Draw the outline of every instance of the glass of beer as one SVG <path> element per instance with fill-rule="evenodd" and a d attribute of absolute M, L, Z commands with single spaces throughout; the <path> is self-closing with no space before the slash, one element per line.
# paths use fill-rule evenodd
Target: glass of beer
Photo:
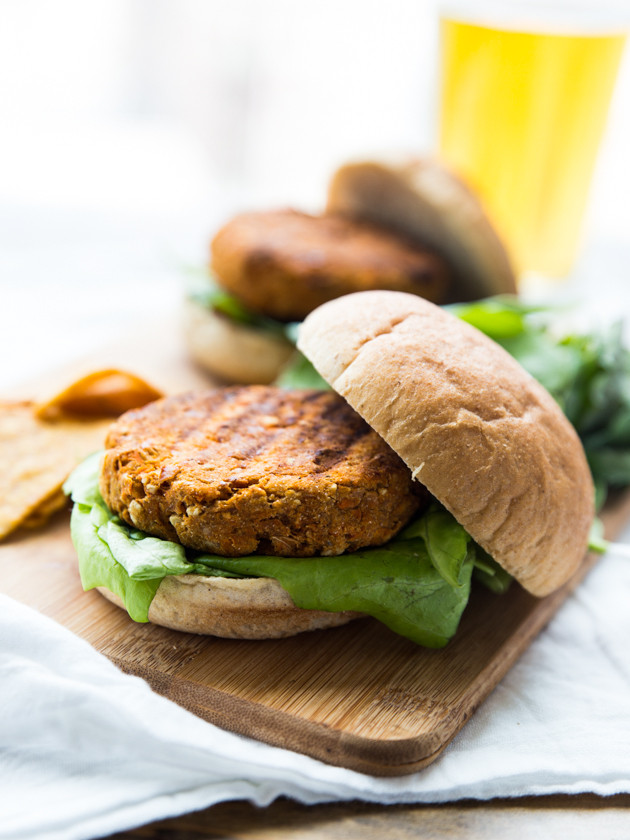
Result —
<path fill-rule="evenodd" d="M 570 272 L 577 254 L 588 191 L 629 24 L 615 14 L 594 18 L 570 5 L 489 3 L 477 4 L 441 7 L 441 84 L 439 134 L 439 149 L 442 159 L 464 178 L 478 194 L 508 248 L 518 276 L 530 273 L 561 279 Z M 587 7 L 601 12 L 602 3 Z"/>

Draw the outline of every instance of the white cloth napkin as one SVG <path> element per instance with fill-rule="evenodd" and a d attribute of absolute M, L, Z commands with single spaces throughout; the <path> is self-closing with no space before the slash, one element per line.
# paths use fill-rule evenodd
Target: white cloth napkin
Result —
<path fill-rule="evenodd" d="M 91 647 L 54 622 L 4 596 L 0 596 L 0 839 L 75 840 L 94 838 L 231 799 L 247 799 L 262 806 L 283 794 L 307 804 L 353 798 L 384 803 L 441 802 L 463 798 L 511 797 L 533 794 L 593 792 L 599 794 L 630 793 L 630 560 L 608 554 L 594 570 L 438 760 L 415 775 L 391 779 L 375 778 L 327 765 L 301 755 L 271 747 L 219 730 L 156 694 L 140 679 L 124 675 Z"/>

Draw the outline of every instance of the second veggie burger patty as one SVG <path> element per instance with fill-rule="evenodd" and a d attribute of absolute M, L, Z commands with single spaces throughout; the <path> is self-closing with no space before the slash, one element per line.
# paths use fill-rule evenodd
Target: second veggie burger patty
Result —
<path fill-rule="evenodd" d="M 258 553 L 288 556 L 334 555 L 384 543 L 392 538 L 429 497 L 422 486 L 412 482 L 410 471 L 390 447 L 334 392 L 310 390 L 292 391 L 262 386 L 224 388 L 166 398 L 125 414 L 114 423 L 108 434 L 100 484 L 104 500 L 124 521 L 146 532 L 203 551 L 229 556 Z"/>
<path fill-rule="evenodd" d="M 220 286 L 234 295 L 252 311 L 283 321 L 301 320 L 318 306 L 331 299 L 354 292 L 372 289 L 389 289 L 416 294 L 438 303 L 448 302 L 452 296 L 453 274 L 442 258 L 435 253 L 386 229 L 335 215 L 314 216 L 290 210 L 241 214 L 230 221 L 214 236 L 211 249 L 212 268 Z"/>

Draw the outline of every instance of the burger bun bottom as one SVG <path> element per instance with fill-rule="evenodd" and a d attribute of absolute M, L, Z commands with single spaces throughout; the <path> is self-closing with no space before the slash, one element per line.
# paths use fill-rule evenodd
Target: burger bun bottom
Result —
<path fill-rule="evenodd" d="M 236 322 L 227 317 L 191 300 L 185 300 L 182 316 L 184 336 L 190 357 L 207 372 L 225 381 L 238 384 L 268 384 L 274 381 L 295 351 L 293 345 L 281 335 Z"/>
<path fill-rule="evenodd" d="M 237 579 L 190 574 L 163 578 L 149 609 L 149 622 L 183 632 L 237 639 L 267 639 L 289 637 L 305 631 L 329 628 L 345 624 L 362 615 L 355 612 L 330 612 L 302 609 L 295 606 L 288 594 L 276 580 L 267 578 L 249 578 Z M 108 600 L 124 609 L 122 599 L 104 587 L 98 587 L 98 591 Z"/>

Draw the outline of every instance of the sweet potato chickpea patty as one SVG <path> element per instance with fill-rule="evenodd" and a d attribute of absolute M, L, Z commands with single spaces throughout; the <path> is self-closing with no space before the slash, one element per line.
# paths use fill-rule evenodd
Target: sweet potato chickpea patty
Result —
<path fill-rule="evenodd" d="M 293 210 L 241 213 L 225 225 L 214 237 L 211 248 L 211 266 L 220 285 L 253 311 L 282 321 L 301 320 L 314 309 L 328 300 L 354 292 L 373 289 L 388 289 L 413 293 L 438 303 L 448 302 L 452 295 L 452 275 L 443 259 L 436 254 L 383 228 L 335 215 L 313 216 Z"/>
<path fill-rule="evenodd" d="M 223 388 L 166 398 L 125 414 L 114 423 L 108 434 L 100 484 L 104 500 L 124 521 L 146 532 L 203 551 L 229 556 L 257 553 L 290 556 L 334 555 L 387 542 L 429 498 L 424 488 L 412 482 L 410 471 L 395 453 L 336 393 L 312 390 L 288 391 L 269 386 Z"/>

